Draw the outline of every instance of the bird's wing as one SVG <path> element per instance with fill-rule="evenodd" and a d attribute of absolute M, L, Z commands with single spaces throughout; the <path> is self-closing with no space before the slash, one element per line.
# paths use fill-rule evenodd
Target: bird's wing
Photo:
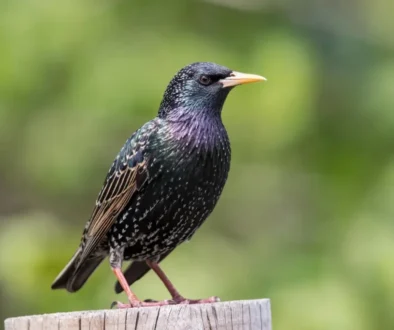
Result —
<path fill-rule="evenodd" d="M 143 127 L 128 139 L 113 163 L 107 176 L 102 189 L 98 197 L 90 219 L 84 231 L 82 245 L 82 254 L 78 261 L 78 267 L 86 260 L 104 238 L 120 213 L 128 203 L 135 192 L 141 188 L 148 178 L 148 160 L 145 154 L 145 146 L 150 136 Z"/>

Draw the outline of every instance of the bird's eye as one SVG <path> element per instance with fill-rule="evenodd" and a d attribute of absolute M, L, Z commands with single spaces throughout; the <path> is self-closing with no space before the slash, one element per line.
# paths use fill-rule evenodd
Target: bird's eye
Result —
<path fill-rule="evenodd" d="M 212 81 L 211 78 L 205 75 L 201 75 L 199 79 L 199 82 L 203 85 L 207 85 L 211 84 Z"/>

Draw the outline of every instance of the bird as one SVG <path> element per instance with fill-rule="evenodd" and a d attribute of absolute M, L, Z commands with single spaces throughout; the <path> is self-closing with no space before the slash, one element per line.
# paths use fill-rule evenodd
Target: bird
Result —
<path fill-rule="evenodd" d="M 53 282 L 51 289 L 65 289 L 70 292 L 78 291 L 102 261 L 108 256 L 110 266 L 117 279 L 115 289 L 117 293 L 125 291 L 129 303 L 116 303 L 119 308 L 141 307 L 174 304 L 211 303 L 220 300 L 215 296 L 203 299 L 188 299 L 181 295 L 158 264 L 180 244 L 189 240 L 212 212 L 218 201 L 227 180 L 230 168 L 231 152 L 229 137 L 222 121 L 222 109 L 229 92 L 237 85 L 267 80 L 262 76 L 234 71 L 224 66 L 209 62 L 197 62 L 185 66 L 172 78 L 165 91 L 156 117 L 146 123 L 128 138 L 110 167 L 89 219 L 85 226 L 79 246 L 71 259 Z M 156 273 L 170 293 L 171 299 L 160 301 L 139 300 L 129 286 L 151 270 Z M 133 261 L 123 274 L 122 267 L 124 261 Z"/>

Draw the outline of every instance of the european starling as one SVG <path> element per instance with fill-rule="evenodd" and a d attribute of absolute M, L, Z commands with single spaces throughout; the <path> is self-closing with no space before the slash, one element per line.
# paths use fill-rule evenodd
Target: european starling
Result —
<path fill-rule="evenodd" d="M 72 258 L 52 284 L 52 289 L 63 288 L 72 293 L 80 289 L 88 278 L 105 257 L 109 256 L 110 265 L 117 279 L 116 292 L 126 291 L 130 305 L 117 304 L 120 307 L 146 306 L 181 303 L 214 302 L 217 298 L 191 300 L 183 298 L 171 283 L 159 266 L 159 262 L 184 241 L 189 240 L 213 210 L 220 196 L 226 182 L 230 166 L 230 142 L 221 118 L 222 107 L 230 90 L 237 85 L 265 80 L 262 76 L 236 72 L 214 63 L 198 62 L 185 67 L 176 74 L 167 87 L 156 118 L 146 123 L 128 139 L 113 162 L 97 200 L 91 216 L 84 229 L 80 245 Z M 130 284 L 144 275 L 150 268 L 158 275 L 172 296 L 172 300 L 157 302 L 140 301 L 130 288 Z M 123 260 L 132 260 L 133 262 L 123 275 L 121 268 Z"/>

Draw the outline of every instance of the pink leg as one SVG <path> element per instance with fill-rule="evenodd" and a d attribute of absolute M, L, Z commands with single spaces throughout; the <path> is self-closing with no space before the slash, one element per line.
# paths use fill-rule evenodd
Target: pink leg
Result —
<path fill-rule="evenodd" d="M 113 271 L 123 289 L 126 293 L 129 301 L 129 304 L 125 304 L 118 302 L 117 305 L 118 308 L 123 308 L 142 307 L 157 306 L 168 305 L 172 303 L 171 301 L 166 301 L 168 300 L 163 301 L 153 302 L 144 302 L 140 301 L 136 295 L 132 292 L 120 268 L 112 268 Z"/>
<path fill-rule="evenodd" d="M 211 297 L 204 299 L 187 299 L 182 296 L 177 290 L 163 271 L 157 263 L 149 261 L 147 261 L 148 266 L 156 273 L 166 287 L 170 294 L 171 294 L 173 302 L 180 304 L 186 304 L 205 303 L 209 303 L 218 302 L 221 300 L 217 297 Z"/>

